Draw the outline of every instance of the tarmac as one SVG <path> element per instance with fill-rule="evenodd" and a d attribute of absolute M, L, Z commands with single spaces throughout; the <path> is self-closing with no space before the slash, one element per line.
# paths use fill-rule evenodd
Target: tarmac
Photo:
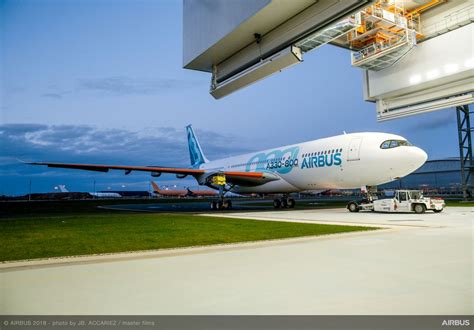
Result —
<path fill-rule="evenodd" d="M 265 220 L 367 225 L 384 228 L 376 231 L 251 243 L 75 258 L 54 259 L 30 263 L 9 263 L 0 265 L 0 315 L 76 315 L 80 314 L 175 315 L 279 314 L 290 315 L 437 315 L 473 314 L 473 235 L 474 207 L 448 207 L 443 213 L 407 214 L 350 213 L 343 209 L 245 212 L 218 214 L 224 216 Z"/>

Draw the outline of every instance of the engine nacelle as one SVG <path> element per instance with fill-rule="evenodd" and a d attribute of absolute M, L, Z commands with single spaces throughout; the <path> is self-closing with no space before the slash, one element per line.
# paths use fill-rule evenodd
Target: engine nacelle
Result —
<path fill-rule="evenodd" d="M 160 172 L 151 172 L 151 176 L 153 177 L 157 177 L 161 176 L 162 173 Z"/>

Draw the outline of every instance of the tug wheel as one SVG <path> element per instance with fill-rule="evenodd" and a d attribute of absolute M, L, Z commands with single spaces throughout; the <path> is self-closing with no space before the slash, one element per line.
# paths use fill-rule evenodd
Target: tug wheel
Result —
<path fill-rule="evenodd" d="M 415 213 L 419 214 L 424 213 L 426 209 L 424 205 L 420 204 L 416 204 L 414 207 L 414 209 Z"/>
<path fill-rule="evenodd" d="M 359 208 L 357 204 L 358 203 L 352 202 L 350 202 L 347 207 L 350 212 L 359 212 Z"/>

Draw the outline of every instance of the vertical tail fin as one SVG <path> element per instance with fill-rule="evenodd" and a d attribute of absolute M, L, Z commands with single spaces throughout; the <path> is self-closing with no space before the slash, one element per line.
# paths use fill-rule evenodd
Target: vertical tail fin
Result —
<path fill-rule="evenodd" d="M 201 164 L 209 162 L 203 153 L 200 145 L 196 137 L 191 125 L 186 126 L 186 127 L 188 143 L 191 164 L 193 168 L 198 168 Z"/>
<path fill-rule="evenodd" d="M 160 190 L 159 186 L 153 181 L 151 181 L 151 184 L 153 188 L 154 192 L 157 192 L 157 194 Z"/>

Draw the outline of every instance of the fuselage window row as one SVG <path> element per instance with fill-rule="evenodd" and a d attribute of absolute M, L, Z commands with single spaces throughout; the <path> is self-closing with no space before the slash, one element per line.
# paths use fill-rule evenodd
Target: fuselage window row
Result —
<path fill-rule="evenodd" d="M 338 149 L 327 150 L 323 151 L 314 152 L 303 154 L 302 158 L 303 157 L 313 156 L 329 154 L 340 152 L 342 152 L 343 149 L 342 148 L 338 148 Z"/>

